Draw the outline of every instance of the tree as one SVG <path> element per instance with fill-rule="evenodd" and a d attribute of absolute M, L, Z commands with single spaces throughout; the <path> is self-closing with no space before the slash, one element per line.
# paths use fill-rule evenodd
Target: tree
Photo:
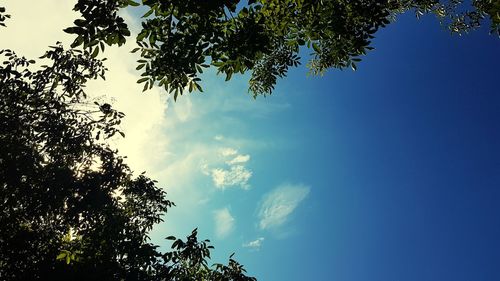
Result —
<path fill-rule="evenodd" d="M 162 217 L 173 203 L 166 198 L 166 193 L 144 174 L 135 177 L 121 156 L 106 144 L 105 140 L 117 134 L 125 135 L 117 129 L 124 114 L 112 108 L 111 104 L 94 101 L 86 96 L 84 86 L 87 81 L 104 77 L 106 69 L 101 61 L 95 58 L 88 51 L 66 50 L 60 45 L 55 45 L 41 57 L 47 65 L 38 70 L 32 70 L 35 61 L 18 56 L 11 50 L 0 50 L 4 62 L 0 67 L 0 155 L 0 280 L 256 280 L 246 276 L 243 267 L 231 258 L 228 266 L 209 267 L 210 250 L 209 241 L 198 241 L 196 229 L 185 241 L 173 238 L 172 252 L 162 253 L 149 240 L 148 233 L 153 225 L 162 221 Z M 197 278 L 201 271 L 205 277 Z"/>
<path fill-rule="evenodd" d="M 380 0 L 259 0 L 237 1 L 226 0 L 208 1 L 184 0 L 142 0 L 141 4 L 130 0 L 79 0 L 75 7 L 83 17 L 74 22 L 75 26 L 67 28 L 66 32 L 77 35 L 72 47 L 82 46 L 93 50 L 95 55 L 107 45 L 122 45 L 130 34 L 125 21 L 116 13 L 120 9 L 131 6 L 144 6 L 148 11 L 143 15 L 142 30 L 136 38 L 138 46 L 134 51 L 141 54 L 137 69 L 142 71 L 142 78 L 137 82 L 144 83 L 144 90 L 149 89 L 156 83 L 177 98 L 186 88 L 190 91 L 202 90 L 199 77 L 203 70 L 211 65 L 230 80 L 235 73 L 251 72 L 249 87 L 254 96 L 271 94 L 278 79 L 286 76 L 288 69 L 300 65 L 299 53 L 302 48 L 312 52 L 308 66 L 312 74 L 322 74 L 330 68 L 351 68 L 355 70 L 363 55 L 372 49 L 371 42 L 376 32 L 390 23 L 395 16 L 413 9 L 418 16 L 432 12 L 453 32 L 462 33 L 479 27 L 485 18 L 489 19 L 492 33 L 500 34 L 500 8 L 497 0 L 476 0 L 464 4 L 462 0 Z"/>

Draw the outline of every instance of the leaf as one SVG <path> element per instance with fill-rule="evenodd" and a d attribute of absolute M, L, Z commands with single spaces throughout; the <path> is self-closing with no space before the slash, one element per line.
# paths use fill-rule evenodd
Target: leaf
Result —
<path fill-rule="evenodd" d="M 83 29 L 80 27 L 70 27 L 62 30 L 65 32 L 71 34 L 79 34 L 83 33 Z"/>
<path fill-rule="evenodd" d="M 140 6 L 140 4 L 135 2 L 131 0 L 128 0 L 127 3 L 129 5 L 135 7 Z"/>
<path fill-rule="evenodd" d="M 321 51 L 320 47 L 318 43 L 313 43 L 312 46 L 314 50 L 316 53 L 320 53 Z"/>
<path fill-rule="evenodd" d="M 92 58 L 96 58 L 98 56 L 99 52 L 99 47 L 95 47 L 93 52 L 91 56 Z"/>
<path fill-rule="evenodd" d="M 87 25 L 87 21 L 82 19 L 76 19 L 74 22 L 75 25 L 81 27 L 83 27 Z"/>
<path fill-rule="evenodd" d="M 57 254 L 56 260 L 61 260 L 65 258 L 67 254 L 68 253 L 62 252 L 58 255 Z"/>
<path fill-rule="evenodd" d="M 154 9 L 152 8 L 141 17 L 145 18 L 151 15 L 154 11 Z"/>
<path fill-rule="evenodd" d="M 139 84 L 144 82 L 148 80 L 150 78 L 146 77 L 143 77 L 145 78 L 142 78 L 138 80 L 137 79 L 137 83 L 139 83 Z"/>
<path fill-rule="evenodd" d="M 70 46 L 72 47 L 70 48 L 75 48 L 80 45 L 84 42 L 84 40 L 82 36 L 78 36 L 73 42 Z"/>

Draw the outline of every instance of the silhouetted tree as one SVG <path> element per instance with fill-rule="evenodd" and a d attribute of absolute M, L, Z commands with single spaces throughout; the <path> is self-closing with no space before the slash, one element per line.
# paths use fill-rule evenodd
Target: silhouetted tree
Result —
<path fill-rule="evenodd" d="M 83 87 L 87 81 L 104 76 L 106 70 L 102 63 L 86 51 L 64 50 L 61 45 L 51 47 L 42 58 L 47 65 L 36 71 L 32 71 L 34 61 L 18 56 L 11 50 L 0 50 L 4 59 L 0 71 L 0 280 L 256 280 L 244 275 L 244 269 L 231 259 L 228 266 L 209 267 L 210 249 L 206 241 L 198 242 L 195 231 L 184 241 L 176 238 L 171 252 L 162 253 L 149 240 L 148 233 L 154 225 L 162 221 L 162 217 L 173 203 L 168 200 L 164 191 L 145 175 L 134 176 L 122 158 L 104 140 L 122 132 L 117 128 L 124 114 L 113 109 L 110 104 L 94 102 L 86 97 Z M 198 278 L 199 272 L 204 272 L 205 279 Z"/>

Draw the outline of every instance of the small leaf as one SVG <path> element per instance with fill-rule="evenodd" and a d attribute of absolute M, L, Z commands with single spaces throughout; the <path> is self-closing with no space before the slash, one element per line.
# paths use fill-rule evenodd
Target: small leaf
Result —
<path fill-rule="evenodd" d="M 152 8 L 141 17 L 145 18 L 151 15 L 154 11 L 154 9 Z"/>
<path fill-rule="evenodd" d="M 94 50 L 91 56 L 92 58 L 96 58 L 98 56 L 99 52 L 99 47 L 95 47 L 97 48 L 94 48 Z"/>
<path fill-rule="evenodd" d="M 321 51 L 319 44 L 315 43 L 313 43 L 312 46 L 315 52 L 320 53 Z"/>
<path fill-rule="evenodd" d="M 65 252 L 61 252 L 58 256 L 57 254 L 56 260 L 61 260 L 65 258 L 67 254 Z"/>
<path fill-rule="evenodd" d="M 135 7 L 140 6 L 140 4 L 135 2 L 131 0 L 128 0 L 127 3 L 129 5 Z"/>

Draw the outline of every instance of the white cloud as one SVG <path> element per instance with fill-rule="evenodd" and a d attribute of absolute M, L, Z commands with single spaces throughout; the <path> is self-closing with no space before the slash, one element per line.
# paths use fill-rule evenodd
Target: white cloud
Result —
<path fill-rule="evenodd" d="M 227 147 L 225 148 L 220 149 L 220 155 L 224 157 L 236 155 L 234 154 L 237 154 L 237 150 L 236 150 L 232 148 Z"/>
<path fill-rule="evenodd" d="M 211 175 L 215 186 L 220 189 L 224 189 L 231 186 L 239 186 L 244 189 L 249 189 L 250 187 L 248 183 L 249 180 L 252 175 L 252 172 L 241 165 L 231 166 L 229 169 L 216 168 L 211 170 Z"/>
<path fill-rule="evenodd" d="M 191 101 L 189 95 L 185 95 L 174 103 L 171 104 L 177 117 L 180 122 L 185 122 L 191 118 L 192 116 L 192 106 L 193 106 Z"/>
<path fill-rule="evenodd" d="M 229 209 L 227 207 L 222 209 L 216 210 L 214 212 L 215 230 L 215 234 L 217 238 L 222 239 L 228 236 L 234 230 L 234 226 L 235 220 L 233 216 L 230 213 Z"/>
<path fill-rule="evenodd" d="M 230 187 L 239 186 L 243 189 L 249 189 L 250 187 L 248 182 L 252 175 L 252 172 L 244 166 L 250 160 L 250 155 L 239 154 L 237 149 L 229 147 L 225 147 L 219 150 L 219 155 L 225 163 L 225 167 L 219 167 L 213 168 L 208 171 L 208 165 L 204 164 L 202 171 L 205 174 L 211 175 L 213 183 L 215 187 L 222 190 Z"/>
<path fill-rule="evenodd" d="M 294 185 L 286 184 L 276 188 L 264 196 L 258 215 L 260 220 L 259 223 L 259 228 L 263 230 L 266 229 L 270 229 L 278 227 L 282 225 L 287 221 L 289 217 L 301 202 L 306 198 L 310 191 L 310 187 L 303 185 Z"/>
<path fill-rule="evenodd" d="M 264 240 L 264 237 L 260 237 L 255 240 L 247 242 L 242 245 L 243 247 L 248 248 L 255 250 L 259 250 L 261 247 Z"/>

